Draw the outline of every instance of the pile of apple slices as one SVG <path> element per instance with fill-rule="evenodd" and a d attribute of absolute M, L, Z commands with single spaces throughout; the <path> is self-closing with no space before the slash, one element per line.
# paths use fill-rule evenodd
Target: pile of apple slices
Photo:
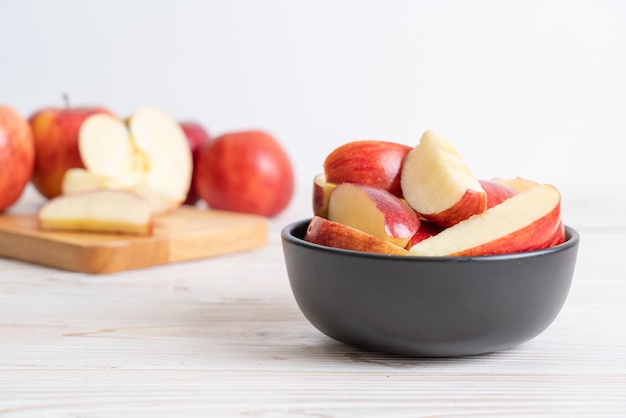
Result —
<path fill-rule="evenodd" d="M 38 212 L 39 226 L 44 229 L 77 230 L 127 233 L 147 235 L 152 231 L 152 215 L 168 212 L 180 206 L 186 198 L 191 182 L 193 165 L 191 152 L 184 131 L 176 121 L 159 109 L 147 107 L 138 110 L 124 121 L 108 114 L 96 114 L 87 118 L 80 128 L 78 146 L 80 155 L 85 167 L 69 169 L 63 179 L 61 195 L 48 201 Z"/>
<path fill-rule="evenodd" d="M 477 256 L 503 254 L 543 249 L 562 243 L 565 239 L 565 230 L 561 215 L 561 195 L 554 186 L 521 178 L 481 180 L 474 177 L 457 150 L 448 139 L 426 130 L 415 148 L 387 141 L 355 141 L 342 145 L 329 154 L 324 163 L 324 172 L 314 177 L 312 202 L 314 215 L 305 234 L 305 240 L 330 247 L 385 254 L 424 256 Z"/>

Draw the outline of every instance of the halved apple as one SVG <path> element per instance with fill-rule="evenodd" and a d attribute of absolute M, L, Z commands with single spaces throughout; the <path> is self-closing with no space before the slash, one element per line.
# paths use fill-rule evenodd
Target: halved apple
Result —
<path fill-rule="evenodd" d="M 422 136 L 419 144 L 407 154 L 401 174 L 401 183 L 403 195 L 411 207 L 426 219 L 445 228 L 449 227 L 475 214 L 482 213 L 487 207 L 487 194 L 479 182 L 472 174 L 458 152 L 449 140 L 430 131 L 426 131 Z"/>
<path fill-rule="evenodd" d="M 327 218 L 328 214 L 328 204 L 332 190 L 336 187 L 336 184 L 327 182 L 325 173 L 315 175 L 313 183 L 312 204 L 314 215 Z"/>
<path fill-rule="evenodd" d="M 306 233 L 304 239 L 309 242 L 330 247 L 344 249 L 374 253 L 385 254 L 406 255 L 407 251 L 401 247 L 355 228 L 317 216 L 315 216 L 310 222 Z"/>
<path fill-rule="evenodd" d="M 151 204 L 154 213 L 166 212 L 182 204 L 189 190 L 192 173 L 192 156 L 184 132 L 178 123 L 162 111 L 154 108 L 146 107 L 138 110 L 125 121 L 103 114 L 96 114 L 86 119 L 79 132 L 79 152 L 87 171 L 96 177 L 88 180 L 85 175 L 81 174 L 78 181 L 76 175 L 64 180 L 64 190 L 80 190 L 89 184 L 107 187 L 131 190 L 145 197 Z"/>
<path fill-rule="evenodd" d="M 524 191 L 485 211 L 442 231 L 438 234 L 420 242 L 410 248 L 408 254 L 419 256 L 474 256 L 513 253 L 546 248 L 553 244 L 562 224 L 560 208 L 561 197 L 559 192 L 554 186 L 545 184 L 537 186 Z"/>
<path fill-rule="evenodd" d="M 407 203 L 386 190 L 372 187 L 361 184 L 343 183 L 336 186 L 330 195 L 328 207 L 328 219 L 355 228 L 401 247 L 405 247 L 411 238 L 419 228 L 420 220 L 417 214 Z"/>
<path fill-rule="evenodd" d="M 400 183 L 400 175 L 405 157 L 412 148 L 406 145 L 393 142 L 376 140 L 360 140 L 346 143 L 333 150 L 326 158 L 324 162 L 324 171 L 328 182 L 336 184 L 347 182 L 364 184 L 386 190 L 397 196 L 402 198 L 402 189 Z"/>
<path fill-rule="evenodd" d="M 38 212 L 39 228 L 47 230 L 80 231 L 135 234 L 140 235 L 150 235 L 152 231 L 152 212 L 149 204 L 141 197 L 134 193 L 125 191 L 100 189 L 85 192 L 61 195 L 50 200 L 43 205 Z"/>

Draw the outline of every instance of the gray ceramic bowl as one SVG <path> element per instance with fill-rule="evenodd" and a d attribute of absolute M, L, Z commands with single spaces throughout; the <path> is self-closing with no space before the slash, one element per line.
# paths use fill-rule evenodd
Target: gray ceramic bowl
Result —
<path fill-rule="evenodd" d="M 282 242 L 288 276 L 295 299 L 304 316 L 321 332 L 341 342 L 366 349 L 407 356 L 436 357 L 471 355 L 492 352 L 514 347 L 537 336 L 553 322 L 565 302 L 573 277 L 580 235 L 572 228 L 566 226 L 566 240 L 563 244 L 544 250 L 496 256 L 470 257 L 418 257 L 381 255 L 331 248 L 310 243 L 303 240 L 309 220 L 303 220 L 286 226 L 282 231 Z"/>

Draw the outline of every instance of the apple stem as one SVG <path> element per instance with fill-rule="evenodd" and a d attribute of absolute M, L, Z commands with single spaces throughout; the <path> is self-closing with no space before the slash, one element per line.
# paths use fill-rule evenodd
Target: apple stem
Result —
<path fill-rule="evenodd" d="M 69 95 L 67 93 L 63 93 L 63 101 L 66 109 L 69 109 L 70 107 Z"/>

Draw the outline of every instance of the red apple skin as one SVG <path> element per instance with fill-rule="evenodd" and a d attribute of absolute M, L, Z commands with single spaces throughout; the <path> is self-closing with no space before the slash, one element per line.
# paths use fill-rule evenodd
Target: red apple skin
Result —
<path fill-rule="evenodd" d="M 187 196 L 183 204 L 190 205 L 195 205 L 199 201 L 199 197 L 196 191 L 196 183 L 198 159 L 202 148 L 211 142 L 211 137 L 205 128 L 199 123 L 192 121 L 183 121 L 179 123 L 186 136 L 192 155 L 193 167 L 191 183 Z"/>
<path fill-rule="evenodd" d="M 411 238 L 409 242 L 408 248 L 420 242 L 425 239 L 430 237 L 436 235 L 444 229 L 437 225 L 427 221 L 422 220 L 418 229 L 414 235 Z"/>
<path fill-rule="evenodd" d="M 34 166 L 35 150 L 31 129 L 26 120 L 10 106 L 0 105 L 0 212 L 8 208 L 16 202 L 31 178 Z"/>
<path fill-rule="evenodd" d="M 561 220 L 560 203 L 549 213 L 532 223 L 510 234 L 478 246 L 473 247 L 457 253 L 450 254 L 450 256 L 474 256 L 506 254 L 544 249 L 552 246 L 558 236 L 560 230 L 563 226 Z"/>
<path fill-rule="evenodd" d="M 78 139 L 80 128 L 85 119 L 92 115 L 99 113 L 114 114 L 110 111 L 102 107 L 94 106 L 85 107 L 45 108 L 33 113 L 28 120 L 32 130 L 35 144 L 35 161 L 32 182 L 36 189 L 48 199 L 62 194 L 62 182 L 65 172 L 71 168 L 84 168 L 78 149 Z"/>
<path fill-rule="evenodd" d="M 504 184 L 488 180 L 479 180 L 479 182 L 483 188 L 487 196 L 487 209 L 501 203 L 507 199 L 519 193 L 518 191 Z"/>
<path fill-rule="evenodd" d="M 290 203 L 294 190 L 294 176 L 290 159 L 281 144 L 270 134 L 260 131 L 245 131 L 225 134 L 218 137 L 203 148 L 198 160 L 196 180 L 196 192 L 211 208 L 273 217 L 282 212 Z"/>
<path fill-rule="evenodd" d="M 557 228 L 557 230 L 552 240 L 548 246 L 549 247 L 555 246 L 561 244 L 566 241 L 566 237 L 565 226 L 563 220 L 561 219 Z"/>
<path fill-rule="evenodd" d="M 371 140 L 360 140 L 346 143 L 333 150 L 326 158 L 324 162 L 324 171 L 328 182 L 338 184 L 346 182 L 364 184 L 386 190 L 397 196 L 402 198 L 402 190 L 400 184 L 400 175 L 404 159 L 412 147 L 394 142 Z"/>
<path fill-rule="evenodd" d="M 486 193 L 474 190 L 468 189 L 462 197 L 451 207 L 439 213 L 429 214 L 420 213 L 425 219 L 443 228 L 448 228 L 476 214 L 484 212 L 487 208 L 487 200 Z"/>
<path fill-rule="evenodd" d="M 407 251 L 403 248 L 372 235 L 352 227 L 328 220 L 319 216 L 315 216 L 310 222 L 306 233 L 304 239 L 309 242 L 335 248 L 381 254 L 406 255 Z"/>

